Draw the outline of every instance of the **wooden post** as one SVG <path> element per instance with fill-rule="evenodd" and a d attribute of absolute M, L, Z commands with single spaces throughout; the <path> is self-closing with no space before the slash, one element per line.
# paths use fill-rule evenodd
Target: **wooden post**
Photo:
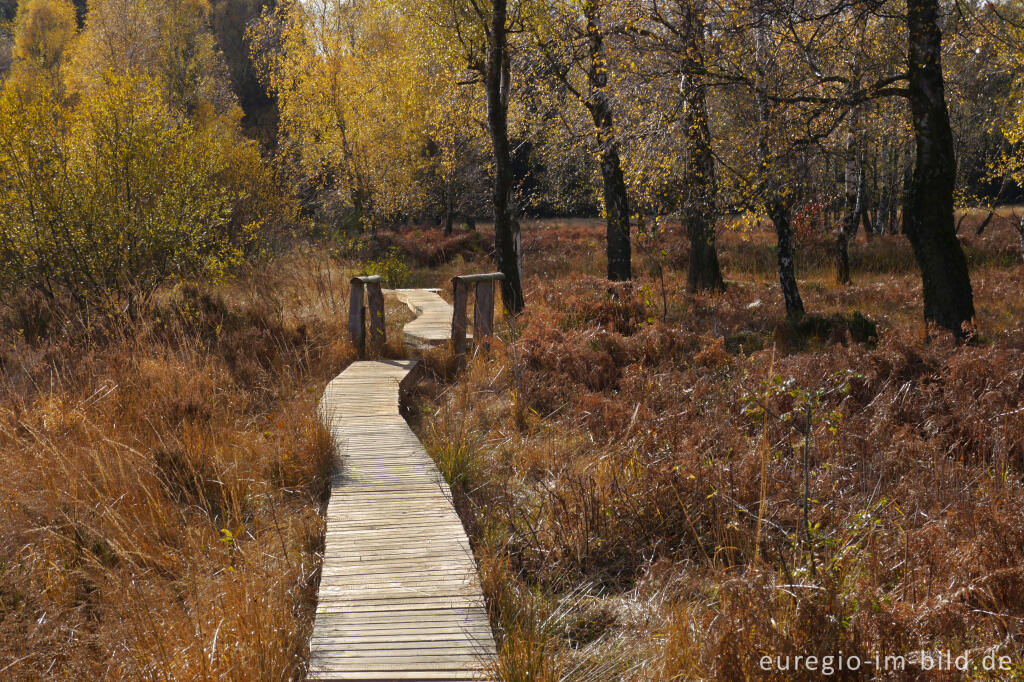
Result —
<path fill-rule="evenodd" d="M 452 279 L 453 289 L 453 313 L 451 338 L 455 355 L 462 356 L 466 353 L 467 310 L 468 296 L 468 287 L 461 277 L 456 277 Z"/>
<path fill-rule="evenodd" d="M 364 286 L 360 278 L 352 278 L 351 283 L 348 328 L 359 357 L 363 356 L 365 352 L 365 313 L 363 304 L 364 292 Z"/>
<path fill-rule="evenodd" d="M 369 346 L 372 353 L 379 356 L 383 351 L 386 340 L 384 301 L 380 281 L 370 281 L 365 284 L 367 291 L 369 327 Z"/>
<path fill-rule="evenodd" d="M 485 274 L 465 275 L 453 277 L 453 316 L 451 337 L 454 351 L 457 356 L 465 355 L 467 344 L 466 338 L 469 285 L 473 283 L 475 292 L 473 337 L 476 343 L 488 343 L 484 340 L 493 334 L 494 293 L 495 282 L 504 280 L 503 273 L 489 273 Z"/>
<path fill-rule="evenodd" d="M 475 286 L 474 317 L 473 336 L 475 344 L 483 344 L 485 348 L 489 348 L 488 338 L 493 335 L 494 297 L 495 281 L 478 281 Z"/>
<path fill-rule="evenodd" d="M 367 293 L 370 317 L 370 349 L 377 355 L 383 350 L 385 339 L 385 326 L 383 296 L 381 286 L 381 276 L 359 276 L 351 279 L 350 303 L 348 327 L 359 357 L 366 357 L 366 333 L 367 311 L 364 305 L 364 297 Z"/>

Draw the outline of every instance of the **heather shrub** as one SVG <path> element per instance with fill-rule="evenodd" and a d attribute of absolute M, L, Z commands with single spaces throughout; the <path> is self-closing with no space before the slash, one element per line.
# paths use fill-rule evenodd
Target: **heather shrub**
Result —
<path fill-rule="evenodd" d="M 560 260 L 584 247 L 592 234 L 539 230 L 527 282 L 534 295 L 513 336 L 472 361 L 453 386 L 434 395 L 424 441 L 438 459 L 455 450 L 472 477 L 455 490 L 456 502 L 474 543 L 499 640 L 499 669 L 513 679 L 820 679 L 814 672 L 761 671 L 760 656 L 872 655 L 938 648 L 959 652 L 995 649 L 1019 658 L 1020 646 L 1006 638 L 1024 608 L 1013 583 L 1020 580 L 1024 415 L 1018 270 L 986 269 L 977 275 L 978 306 L 992 322 L 974 346 L 958 347 L 946 338 L 923 345 L 912 273 L 879 275 L 862 269 L 863 285 L 836 289 L 824 259 L 819 265 L 829 284 L 814 281 L 806 288 L 807 320 L 787 322 L 772 272 L 767 287 L 758 270 L 736 272 L 724 295 L 684 294 L 682 273 L 667 272 L 667 317 L 644 299 L 659 282 L 641 276 L 630 290 L 612 292 L 599 276 L 562 275 Z M 756 233 L 750 241 L 724 238 L 723 261 L 751 252 L 761 239 Z M 1007 232 L 979 240 L 983 262 L 996 264 Z M 900 679 L 930 679 L 912 659 Z M 878 269 L 892 274 L 903 249 Z M 648 319 L 637 302 L 655 308 L 656 320 Z M 851 670 L 836 679 L 861 679 Z M 869 256 L 887 247 L 872 243 Z"/>
<path fill-rule="evenodd" d="M 438 229 L 419 229 L 404 231 L 378 231 L 373 239 L 380 247 L 399 254 L 418 267 L 436 267 L 450 262 L 459 257 L 471 258 L 484 252 L 484 239 L 482 233 L 476 231 L 447 234 Z"/>

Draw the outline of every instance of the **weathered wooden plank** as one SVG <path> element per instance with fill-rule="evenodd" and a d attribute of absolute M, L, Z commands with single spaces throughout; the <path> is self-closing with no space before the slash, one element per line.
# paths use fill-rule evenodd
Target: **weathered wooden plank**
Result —
<path fill-rule="evenodd" d="M 367 316 L 369 323 L 369 343 L 370 349 L 374 356 L 379 356 L 383 350 L 386 339 L 384 301 L 380 281 L 366 283 L 367 297 Z"/>
<path fill-rule="evenodd" d="M 409 361 L 356 362 L 327 386 L 319 410 L 336 443 L 340 467 L 332 479 L 332 494 L 326 514 L 326 547 L 314 630 L 310 645 L 310 680 L 446 680 L 483 679 L 496 653 L 470 545 L 452 504 L 450 489 L 398 411 L 398 398 L 415 364 Z M 434 311 L 434 321 L 419 327 L 420 341 L 435 333 L 448 340 L 451 308 L 431 291 L 435 306 L 426 295 L 410 294 L 411 299 Z"/>
<path fill-rule="evenodd" d="M 321 634 L 319 639 L 323 641 L 345 641 L 350 640 L 354 642 L 367 641 L 394 641 L 398 642 L 413 641 L 448 641 L 454 638 L 462 638 L 468 630 L 479 635 L 485 634 L 490 629 L 477 626 L 434 624 L 431 628 L 405 626 L 399 625 L 385 626 L 375 629 L 368 628 L 358 634 L 352 634 L 345 632 L 332 633 L 328 631 Z"/>
<path fill-rule="evenodd" d="M 483 653 L 496 651 L 485 625 L 468 624 L 460 629 L 442 629 L 434 627 L 429 623 L 411 622 L 376 623 L 368 621 L 352 621 L 345 624 L 344 629 L 337 629 L 311 641 L 311 650 L 318 650 L 322 647 L 330 647 L 336 638 L 349 636 L 349 632 L 358 630 L 378 644 L 378 651 L 388 651 L 388 643 L 410 640 L 415 637 L 429 637 L 433 636 L 449 638 L 444 641 L 455 641 L 450 638 L 457 637 L 459 642 L 471 642 Z"/>
<path fill-rule="evenodd" d="M 331 644 L 312 652 L 310 656 L 310 668 L 323 667 L 324 661 L 333 659 L 335 671 L 379 670 L 394 670 L 417 671 L 425 673 L 451 669 L 476 670 L 479 675 L 485 668 L 482 663 L 485 659 L 493 655 L 492 650 L 475 648 L 470 644 L 465 646 L 465 651 L 438 648 L 422 650 L 397 648 L 393 655 L 386 649 L 369 650 L 363 649 L 350 651 L 344 649 L 338 644 Z M 433 665 L 421 665 L 428 662 Z"/>
<path fill-rule="evenodd" d="M 386 292 L 393 295 L 417 315 L 417 319 L 404 326 L 403 333 L 404 340 L 412 346 L 427 347 L 442 345 L 451 339 L 451 322 L 453 311 L 452 307 L 438 295 L 437 290 L 415 289 L 393 289 Z"/>
<path fill-rule="evenodd" d="M 495 285 L 494 281 L 480 281 L 475 284 L 474 311 L 474 322 L 473 335 L 477 343 L 485 345 L 489 343 L 487 339 L 493 335 L 494 301 L 494 293 Z"/>
<path fill-rule="evenodd" d="M 434 682 L 441 680 L 486 680 L 474 671 L 453 670 L 449 671 L 439 670 L 432 673 L 392 671 L 388 672 L 370 671 L 363 671 L 323 673 L 316 671 L 314 680 L 329 680 L 333 682 L 352 682 L 358 680 L 369 682 L 375 682 L 379 680 L 401 680 L 401 682 Z M 312 667 L 309 675 L 314 675 Z"/>
<path fill-rule="evenodd" d="M 451 324 L 451 337 L 453 352 L 460 356 L 465 354 L 467 343 L 467 313 L 468 285 L 457 277 L 452 280 L 453 286 L 453 312 Z"/>
<path fill-rule="evenodd" d="M 396 649 L 468 649 L 476 653 L 486 653 L 490 650 L 480 648 L 475 645 L 467 645 L 465 640 L 466 630 L 460 631 L 441 632 L 434 634 L 416 632 L 409 630 L 409 635 L 399 630 L 392 630 L 366 637 L 327 637 L 317 643 L 327 650 L 338 648 L 347 647 L 354 651 L 379 650 L 382 644 L 394 643 Z"/>
<path fill-rule="evenodd" d="M 421 613 L 407 613 L 403 614 L 389 613 L 363 614 L 347 613 L 331 620 L 330 631 L 337 633 L 358 624 L 368 629 L 380 629 L 386 627 L 422 627 L 427 628 L 437 626 L 462 626 L 468 629 L 472 627 L 489 627 L 485 617 L 475 613 L 479 609 L 436 609 Z M 314 642 L 318 636 L 314 631 Z"/>

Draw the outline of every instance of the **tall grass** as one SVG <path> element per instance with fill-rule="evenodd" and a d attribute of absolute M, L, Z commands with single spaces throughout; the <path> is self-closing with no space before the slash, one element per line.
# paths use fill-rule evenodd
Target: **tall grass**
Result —
<path fill-rule="evenodd" d="M 1024 268 L 1012 258 L 1015 234 L 997 226 L 969 243 L 982 336 L 974 347 L 958 347 L 942 339 L 923 344 L 919 280 L 905 245 L 895 239 L 855 245 L 855 285 L 834 286 L 828 261 L 805 260 L 804 298 L 810 311 L 825 316 L 859 311 L 879 324 L 878 343 L 857 344 L 847 329 L 823 323 L 796 330 L 786 322 L 771 261 L 771 246 L 764 237 L 721 239 L 729 290 L 718 296 L 685 295 L 681 272 L 668 270 L 668 318 L 662 322 L 656 281 L 642 271 L 634 285 L 611 292 L 605 281 L 577 273 L 596 270 L 585 225 L 562 230 L 539 228 L 524 238 L 535 247 L 527 266 L 528 303 L 514 355 L 510 337 L 472 361 L 454 385 L 425 389 L 426 413 L 417 426 L 434 458 L 457 473 L 456 501 L 473 541 L 499 642 L 498 677 L 530 680 L 820 679 L 820 672 L 764 672 L 761 656 L 902 654 L 925 648 L 968 652 L 977 663 L 985 650 L 1011 656 L 1018 676 L 1024 651 L 1017 636 L 1024 615 L 1019 583 L 1024 577 L 1024 316 Z M 931 679 L 914 657 L 895 679 Z M 837 679 L 864 679 L 847 669 Z"/>
<path fill-rule="evenodd" d="M 567 226 L 526 227 L 526 315 L 463 368 L 441 351 L 426 357 L 427 377 L 413 401 L 412 421 L 448 479 L 472 541 L 500 650 L 495 675 L 507 680 L 764 679 L 761 655 L 901 653 L 922 647 L 1009 654 L 1020 666 L 1024 530 L 1024 270 L 1011 256 L 1016 235 L 995 225 L 969 244 L 982 334 L 971 348 L 921 340 L 920 282 L 900 241 L 854 245 L 854 287 L 836 287 L 825 259 L 804 251 L 804 300 L 825 322 L 801 330 L 785 323 L 767 237 L 722 235 L 728 291 L 718 296 L 685 295 L 679 241 L 667 244 L 666 301 L 660 299 L 660 276 L 638 260 L 636 282 L 611 289 L 601 278 L 601 226 L 576 220 Z M 161 297 L 154 311 L 131 326 L 79 332 L 31 298 L 4 303 L 0 381 L 0 679 L 302 679 L 323 539 L 322 506 L 329 479 L 330 441 L 315 416 L 323 384 L 355 358 L 344 329 L 347 279 L 357 269 L 314 250 L 295 252 L 217 291 L 184 286 Z M 443 286 L 453 273 L 490 269 L 474 238 L 454 239 L 450 253 L 408 254 L 411 281 Z M 879 323 L 878 344 L 860 344 L 831 317 L 857 310 Z M 400 307 L 388 308 L 388 356 L 403 356 Z M 821 393 L 809 422 L 800 397 Z"/>
<path fill-rule="evenodd" d="M 316 416 L 315 403 L 326 380 L 353 359 L 343 330 L 344 272 L 315 252 L 293 255 L 216 293 L 189 286 L 168 293 L 152 313 L 131 328 L 55 333 L 28 341 L 20 333 L 6 335 L 0 379 L 0 508 L 0 679 L 295 679 L 303 677 L 324 526 L 319 513 L 328 482 L 332 444 Z"/>

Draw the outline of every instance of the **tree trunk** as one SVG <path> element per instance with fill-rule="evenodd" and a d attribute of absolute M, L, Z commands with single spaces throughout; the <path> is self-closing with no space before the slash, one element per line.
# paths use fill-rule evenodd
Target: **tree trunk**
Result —
<path fill-rule="evenodd" d="M 783 201 L 776 199 L 768 207 L 769 216 L 775 227 L 777 238 L 777 256 L 778 272 L 786 309 L 787 316 L 792 320 L 799 320 L 805 315 L 805 309 L 798 288 L 795 272 L 795 261 L 792 237 L 793 233 L 790 221 L 790 207 Z"/>
<path fill-rule="evenodd" d="M 862 157 L 860 164 L 860 180 L 857 198 L 856 209 L 855 209 L 860 221 L 862 222 L 866 240 L 870 242 L 874 235 L 874 226 L 871 214 L 871 194 L 867 186 L 865 163 Z"/>
<path fill-rule="evenodd" d="M 586 15 L 590 58 L 589 76 L 590 94 L 587 104 L 595 126 L 600 153 L 600 164 L 607 224 L 607 275 L 609 280 L 620 281 L 631 279 L 630 214 L 628 196 L 621 165 L 613 124 L 612 110 L 607 95 L 607 59 L 597 2 L 589 2 L 584 5 Z"/>
<path fill-rule="evenodd" d="M 922 274 L 925 322 L 951 330 L 959 341 L 972 335 L 975 315 L 972 290 L 966 259 L 955 232 L 953 197 L 956 169 L 954 142 L 944 96 L 944 83 L 941 64 L 941 31 L 938 25 L 939 0 L 908 0 L 907 18 L 910 104 L 917 147 L 915 168 L 905 195 L 903 212 L 904 232 L 910 241 Z"/>
<path fill-rule="evenodd" d="M 445 190 L 444 225 L 444 235 L 452 235 L 454 223 L 453 206 L 453 193 L 452 182 L 447 182 Z"/>
<path fill-rule="evenodd" d="M 496 260 L 498 269 L 505 275 L 502 285 L 504 307 L 511 314 L 517 314 L 525 307 L 520 276 L 520 241 L 519 226 L 512 216 L 511 195 L 513 185 L 511 151 L 508 136 L 507 116 L 511 74 L 507 46 L 507 0 L 494 0 L 490 25 L 487 32 L 488 45 L 485 75 L 488 127 L 494 149 L 495 161 L 493 200 Z"/>
<path fill-rule="evenodd" d="M 776 178 L 766 178 L 763 183 L 764 205 L 775 227 L 777 239 L 777 267 L 788 318 L 798 320 L 804 316 L 805 310 L 798 288 L 796 277 L 792 227 L 790 221 L 790 205 Z M 757 144 L 757 153 L 763 172 L 771 172 L 771 157 L 767 133 L 771 119 L 771 107 L 767 98 L 759 91 L 767 81 L 767 68 L 769 64 L 769 57 L 766 50 L 764 28 L 758 27 L 755 31 L 757 82 L 755 97 L 760 128 Z"/>
<path fill-rule="evenodd" d="M 685 39 L 683 98 L 683 122 L 689 154 L 683 172 L 686 195 L 682 213 L 690 243 L 690 252 L 687 279 L 688 291 L 724 291 L 725 287 L 716 250 L 717 188 L 708 116 L 703 54 L 704 21 L 698 10 L 692 5 L 687 5 L 684 29 Z"/>
<path fill-rule="evenodd" d="M 851 283 L 849 252 L 848 243 L 855 237 L 860 216 L 857 211 L 861 169 L 859 163 L 857 137 L 858 112 L 855 108 L 850 114 L 847 133 L 844 178 L 844 211 L 835 245 L 836 279 L 840 285 L 846 285 Z"/>
<path fill-rule="evenodd" d="M 888 234 L 893 235 L 898 233 L 898 227 L 897 222 L 901 191 L 899 187 L 900 177 L 900 165 L 902 162 L 902 155 L 899 149 L 894 146 L 890 162 L 891 160 L 888 183 L 888 192 L 886 218 L 886 230 Z"/>
<path fill-rule="evenodd" d="M 630 217 L 627 191 L 618 153 L 614 146 L 601 152 L 601 168 L 603 183 L 605 206 L 607 214 L 607 257 L 608 261 L 607 272 L 608 279 L 615 281 L 631 280 L 631 254 Z"/>

